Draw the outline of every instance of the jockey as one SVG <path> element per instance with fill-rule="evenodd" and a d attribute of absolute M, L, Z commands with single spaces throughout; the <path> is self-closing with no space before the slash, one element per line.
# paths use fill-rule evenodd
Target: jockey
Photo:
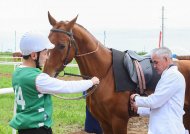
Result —
<path fill-rule="evenodd" d="M 52 113 L 53 109 L 51 97 L 51 94 L 68 93 L 74 93 L 81 92 L 85 91 L 94 85 L 99 84 L 99 80 L 96 76 L 89 80 L 71 81 L 65 81 L 50 77 L 48 74 L 42 72 L 41 69 L 45 63 L 46 59 L 48 58 L 47 51 L 50 47 L 48 39 L 44 37 L 40 34 L 32 32 L 26 32 L 22 37 L 20 41 L 20 49 L 22 53 L 23 57 L 23 63 L 14 71 L 12 79 L 12 84 L 15 94 L 15 99 L 17 108 L 16 109 L 16 114 L 10 122 L 9 125 L 17 130 L 19 134 L 52 134 L 52 128 L 51 130 L 52 122 Z"/>

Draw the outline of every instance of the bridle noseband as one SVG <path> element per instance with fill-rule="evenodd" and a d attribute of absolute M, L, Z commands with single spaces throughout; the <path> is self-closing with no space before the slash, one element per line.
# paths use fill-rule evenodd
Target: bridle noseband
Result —
<path fill-rule="evenodd" d="M 68 49 L 66 55 L 66 57 L 61 68 L 63 69 L 61 69 L 56 71 L 55 76 L 53 77 L 57 77 L 59 74 L 68 63 L 68 59 L 70 52 L 71 45 L 73 45 L 75 49 L 75 56 L 73 57 L 79 57 L 94 53 L 97 51 L 98 51 L 99 47 L 99 43 L 98 41 L 98 45 L 96 49 L 95 51 L 94 49 L 94 51 L 82 54 L 78 54 L 78 50 L 75 39 L 74 39 L 72 31 L 68 32 L 68 31 L 61 29 L 53 28 L 52 27 L 51 32 L 56 32 L 66 34 L 68 37 L 69 35 L 69 42 Z"/>
<path fill-rule="evenodd" d="M 66 62 L 68 62 L 68 58 L 70 51 L 71 45 L 73 45 L 75 49 L 75 54 L 76 56 L 78 52 L 78 48 L 77 48 L 75 40 L 74 40 L 72 31 L 70 32 L 60 29 L 53 28 L 52 30 L 51 28 L 51 32 L 54 32 L 63 33 L 69 36 L 69 45 L 68 49 L 64 63 L 64 67 L 65 66 L 69 63 Z"/>
<path fill-rule="evenodd" d="M 71 45 L 73 45 L 75 49 L 75 54 L 76 56 L 78 52 L 78 48 L 77 48 L 75 40 L 74 40 L 72 31 L 70 32 L 60 29 L 53 28 L 52 27 L 51 32 L 56 32 L 65 34 L 69 36 L 69 43 L 68 48 L 65 59 L 61 68 L 63 69 L 68 63 L 68 59 L 70 52 Z M 58 75 L 62 70 L 58 70 L 58 72 L 57 70 L 54 77 L 57 77 Z"/>

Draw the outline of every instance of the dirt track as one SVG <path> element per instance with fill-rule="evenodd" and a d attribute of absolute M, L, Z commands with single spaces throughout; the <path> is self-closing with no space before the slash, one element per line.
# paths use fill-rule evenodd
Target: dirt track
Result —
<path fill-rule="evenodd" d="M 128 125 L 128 134 L 147 134 L 147 129 L 148 125 L 147 127 L 148 122 L 148 118 L 142 117 L 132 117 L 134 118 L 130 118 Z M 82 128 L 78 127 L 80 128 L 74 127 L 72 128 L 76 130 L 74 132 L 72 129 L 72 132 L 68 132 L 68 134 L 93 134 L 91 133 L 87 133 L 80 129 Z"/>
<path fill-rule="evenodd" d="M 148 118 L 142 117 L 134 117 L 129 120 L 128 129 L 128 134 L 147 134 L 148 122 Z"/>

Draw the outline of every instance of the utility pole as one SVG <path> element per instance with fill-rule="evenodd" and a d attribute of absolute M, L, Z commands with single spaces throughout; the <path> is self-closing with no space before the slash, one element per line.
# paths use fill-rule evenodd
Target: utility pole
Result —
<path fill-rule="evenodd" d="M 164 31 L 164 6 L 162 6 L 162 47 L 164 47 L 164 34 L 165 36 Z"/>
<path fill-rule="evenodd" d="M 16 51 L 16 29 L 15 31 L 15 53 Z"/>

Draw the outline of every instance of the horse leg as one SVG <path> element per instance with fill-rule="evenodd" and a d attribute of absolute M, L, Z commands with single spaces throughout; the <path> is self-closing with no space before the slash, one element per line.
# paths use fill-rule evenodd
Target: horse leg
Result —
<path fill-rule="evenodd" d="M 114 134 L 127 134 L 127 129 L 128 119 L 127 121 L 121 118 L 115 117 L 112 122 L 112 129 Z"/>
<path fill-rule="evenodd" d="M 129 104 L 129 99 L 128 99 L 130 96 L 130 92 L 126 92 L 124 96 L 117 97 L 120 98 L 120 99 L 121 100 L 117 99 L 118 101 L 113 106 L 111 111 L 112 111 L 111 119 L 111 123 L 113 134 L 127 134 L 127 127 L 129 116 L 128 110 Z M 124 100 L 126 101 L 123 101 Z"/>
<path fill-rule="evenodd" d="M 189 98 L 190 92 L 190 85 L 188 81 L 186 81 L 186 87 L 185 96 L 185 100 L 184 109 L 185 113 L 183 117 L 183 121 L 185 128 L 189 130 L 190 132 L 190 96 Z M 187 76 L 185 75 L 184 75 L 186 80 L 188 80 L 190 78 L 188 74 Z"/>
<path fill-rule="evenodd" d="M 185 113 L 183 117 L 183 121 L 185 128 L 189 130 L 190 132 L 190 106 L 189 105 L 185 105 L 184 108 Z"/>
<path fill-rule="evenodd" d="M 110 124 L 105 123 L 101 123 L 101 126 L 103 130 L 103 134 L 114 134 L 112 130 L 112 126 L 108 125 Z"/>

